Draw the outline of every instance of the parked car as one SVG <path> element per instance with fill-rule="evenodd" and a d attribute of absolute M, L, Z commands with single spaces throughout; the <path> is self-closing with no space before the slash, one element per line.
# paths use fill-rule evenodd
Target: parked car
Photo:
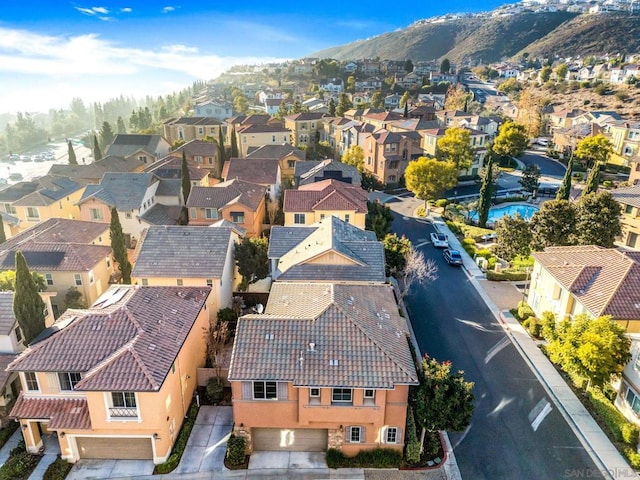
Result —
<path fill-rule="evenodd" d="M 9 179 L 13 181 L 22 181 L 23 179 L 23 178 L 22 174 L 15 172 L 17 173 L 14 173 L 10 174 Z"/>
<path fill-rule="evenodd" d="M 449 265 L 460 266 L 464 263 L 461 255 L 459 251 L 447 248 L 443 252 L 443 256 L 445 260 Z"/>
<path fill-rule="evenodd" d="M 430 238 L 433 245 L 437 248 L 447 248 L 449 247 L 447 235 L 441 233 L 434 232 L 430 234 Z"/>
<path fill-rule="evenodd" d="M 31 157 L 28 155 L 20 155 L 20 160 L 26 162 L 28 162 L 32 161 Z"/>

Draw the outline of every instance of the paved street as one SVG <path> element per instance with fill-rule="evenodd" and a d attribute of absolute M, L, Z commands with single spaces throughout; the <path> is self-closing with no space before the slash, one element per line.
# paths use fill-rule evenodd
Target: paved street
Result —
<path fill-rule="evenodd" d="M 527 150 L 519 160 L 523 162 L 526 166 L 535 165 L 540 169 L 541 176 L 550 177 L 554 177 L 560 181 L 563 177 L 567 168 L 559 162 L 553 159 L 551 159 L 540 153 L 533 150 Z"/>
<path fill-rule="evenodd" d="M 468 280 L 463 270 L 449 266 L 443 261 L 441 252 L 426 242 L 433 227 L 410 218 L 396 215 L 393 230 L 410 238 L 428 258 L 433 258 L 439 266 L 438 280 L 431 284 L 418 286 L 409 297 L 407 302 L 416 336 L 422 353 L 426 352 L 440 360 L 452 360 L 454 368 L 464 370 L 467 379 L 475 382 L 476 409 L 470 427 L 466 432 L 449 434 L 463 479 L 525 479 L 602 478 L 595 465 L 562 416 L 550 401 L 543 387 L 510 342 L 499 324 Z M 388 204 L 393 210 L 403 202 Z"/>

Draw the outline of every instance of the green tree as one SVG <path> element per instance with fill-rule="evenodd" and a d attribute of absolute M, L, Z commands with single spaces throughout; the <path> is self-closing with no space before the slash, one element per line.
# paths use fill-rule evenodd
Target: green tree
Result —
<path fill-rule="evenodd" d="M 68 144 L 68 150 L 69 164 L 78 165 L 77 161 L 76 156 L 71 139 L 67 142 Z"/>
<path fill-rule="evenodd" d="M 344 116 L 345 112 L 353 108 L 353 105 L 347 93 L 341 93 L 339 97 L 339 101 L 336 110 L 336 116 L 340 117 Z"/>
<path fill-rule="evenodd" d="M 584 163 L 587 168 L 589 168 L 596 164 L 605 165 L 608 161 L 613 151 L 613 147 L 609 139 L 601 134 L 598 135 L 587 137 L 579 142 L 575 151 L 575 156 Z"/>
<path fill-rule="evenodd" d="M 384 97 L 382 93 L 383 92 L 377 91 L 372 94 L 371 99 L 371 106 L 374 108 L 382 108 L 384 104 Z"/>
<path fill-rule="evenodd" d="M 238 147 L 235 128 L 233 128 L 231 132 L 231 137 L 230 139 L 231 143 L 230 158 L 238 158 L 239 156 L 238 151 Z"/>
<path fill-rule="evenodd" d="M 592 193 L 596 193 L 599 187 L 600 177 L 600 169 L 601 167 L 599 162 L 595 162 L 590 169 L 586 181 L 585 186 L 582 192 L 582 195 L 588 195 Z"/>
<path fill-rule="evenodd" d="M 515 78 L 509 78 L 500 84 L 497 88 L 498 91 L 507 94 L 514 94 L 522 90 L 522 84 Z"/>
<path fill-rule="evenodd" d="M 341 160 L 344 163 L 356 167 L 359 171 L 363 171 L 364 167 L 364 152 L 362 148 L 358 145 L 351 145 L 343 154 Z"/>
<path fill-rule="evenodd" d="M 470 130 L 463 128 L 451 127 L 446 130 L 445 135 L 437 140 L 437 151 L 436 155 L 437 159 L 445 162 L 449 162 L 455 165 L 457 172 L 467 170 L 471 165 L 474 158 L 474 150 L 471 145 L 470 138 Z"/>
<path fill-rule="evenodd" d="M 63 305 L 64 311 L 70 308 L 75 309 L 87 309 L 87 304 L 81 292 L 74 286 L 71 286 L 67 291 L 64 298 Z"/>
<path fill-rule="evenodd" d="M 332 117 L 334 117 L 336 114 L 336 104 L 334 99 L 332 98 L 330 98 L 328 104 L 328 115 Z"/>
<path fill-rule="evenodd" d="M 411 95 L 407 90 L 402 96 L 399 103 L 400 108 L 405 108 L 411 98 Z"/>
<path fill-rule="evenodd" d="M 485 170 L 479 194 L 480 194 L 477 210 L 478 214 L 478 226 L 485 229 L 488 218 L 492 195 L 493 187 L 493 178 L 492 174 L 493 166 L 493 158 L 490 154 Z"/>
<path fill-rule="evenodd" d="M 3 217 L 0 214 L 0 245 L 6 242 L 5 226 Z"/>
<path fill-rule="evenodd" d="M 245 287 L 252 283 L 265 278 L 269 272 L 269 268 L 267 252 L 268 252 L 268 241 L 264 238 L 244 238 L 242 242 L 236 246 L 235 253 L 236 264 L 239 272 L 243 278 L 242 283 Z"/>
<path fill-rule="evenodd" d="M 402 272 L 405 268 L 407 255 L 412 246 L 411 242 L 403 235 L 402 237 L 398 237 L 396 233 L 389 233 L 382 239 L 385 255 L 385 270 L 387 276 L 395 276 L 398 272 Z"/>
<path fill-rule="evenodd" d="M 98 161 L 98 160 L 102 159 L 102 154 L 97 138 L 97 137 L 94 133 L 93 138 L 93 147 L 94 161 Z"/>
<path fill-rule="evenodd" d="M 589 383 L 598 386 L 602 386 L 620 376 L 625 366 L 631 357 L 630 352 L 630 342 L 623 327 L 619 325 L 609 316 L 603 316 L 593 319 L 583 314 L 574 317 L 573 321 L 567 320 L 562 321 L 556 329 L 557 337 L 547 345 L 547 351 L 552 362 L 558 364 L 567 373 L 588 379 Z"/>
<path fill-rule="evenodd" d="M 221 166 L 225 163 L 226 160 L 228 160 L 224 144 L 224 139 L 222 127 L 221 126 L 218 130 L 218 146 L 219 162 Z"/>
<path fill-rule="evenodd" d="M 302 104 L 299 99 L 296 99 L 293 104 L 291 110 L 290 114 L 296 114 L 301 113 L 303 112 L 303 108 Z"/>
<path fill-rule="evenodd" d="M 25 344 L 29 344 L 45 327 L 44 302 L 40 296 L 37 286 L 29 269 L 23 254 L 18 250 L 15 255 L 16 275 L 16 283 L 13 301 L 13 311 L 17 322 L 23 334 Z"/>
<path fill-rule="evenodd" d="M 117 262 L 119 270 L 121 273 L 121 283 L 126 284 L 130 284 L 132 267 L 128 258 L 128 251 L 126 243 L 126 239 L 121 226 L 118 213 L 115 207 L 111 207 L 111 213 L 110 228 L 111 244 L 114 260 Z"/>
<path fill-rule="evenodd" d="M 387 234 L 391 231 L 391 226 L 393 218 L 390 208 L 378 202 L 367 202 L 368 212 L 365 221 L 365 229 L 375 232 L 376 236 L 378 240 L 383 240 Z"/>
<path fill-rule="evenodd" d="M 446 58 L 445 58 L 441 61 L 440 68 L 440 73 L 445 74 L 450 72 L 451 65 L 450 67 L 450 61 Z"/>
<path fill-rule="evenodd" d="M 621 235 L 622 231 L 620 218 L 621 216 L 621 206 L 607 190 L 599 193 L 591 193 L 586 195 L 582 195 L 576 205 L 576 218 L 575 243 L 582 245 L 598 245 L 607 248 L 613 248 L 616 237 Z"/>
<path fill-rule="evenodd" d="M 182 192 L 184 203 L 186 203 L 189 197 L 191 189 L 191 183 L 190 174 L 185 152 L 183 149 L 182 153 L 181 172 L 181 182 Z"/>
<path fill-rule="evenodd" d="M 274 116 L 277 118 L 282 119 L 286 116 L 289 115 L 289 109 L 286 104 L 285 100 L 282 100 L 279 106 L 278 110 Z"/>
<path fill-rule="evenodd" d="M 425 201 L 425 210 L 427 200 L 433 200 L 439 198 L 444 191 L 455 186 L 457 182 L 457 174 L 458 170 L 455 164 L 449 161 L 442 161 L 421 157 L 416 160 L 410 162 L 405 172 L 405 179 L 407 188 L 418 198 Z"/>
<path fill-rule="evenodd" d="M 451 372 L 451 361 L 445 361 L 441 363 L 425 354 L 422 360 L 421 381 L 416 390 L 416 409 L 415 416 L 418 423 L 422 427 L 421 438 L 421 444 L 423 448 L 426 432 L 435 437 L 440 430 L 453 431 L 462 431 L 469 425 L 474 409 L 473 382 L 464 381 L 464 371 Z"/>
<path fill-rule="evenodd" d="M 15 291 L 16 287 L 16 270 L 7 270 L 3 272 L 0 272 L 0 291 Z M 47 286 L 46 282 L 43 276 L 35 272 L 32 272 L 33 281 L 36 285 L 37 290 L 40 292 L 45 291 Z"/>
<path fill-rule="evenodd" d="M 530 224 L 532 235 L 532 242 L 531 246 L 533 251 L 541 251 L 548 246 L 562 246 L 571 245 L 574 238 L 576 222 L 576 211 L 575 206 L 568 201 L 562 200 L 554 200 L 543 203 L 539 211 L 534 214 L 531 220 Z"/>
<path fill-rule="evenodd" d="M 574 156 L 572 152 L 567 165 L 567 169 L 563 178 L 563 180 L 556 194 L 555 200 L 569 200 L 571 191 L 571 185 Z"/>
<path fill-rule="evenodd" d="M 518 157 L 522 155 L 528 146 L 528 140 L 525 127 L 521 124 L 509 121 L 507 121 L 500 126 L 499 133 L 496 137 L 492 148 L 493 152 L 502 157 Z"/>
<path fill-rule="evenodd" d="M 117 133 L 120 134 L 126 134 L 127 132 L 125 123 L 122 117 L 123 116 L 118 116 L 117 121 Z"/>
<path fill-rule="evenodd" d="M 555 72 L 557 80 L 562 81 L 564 81 L 569 71 L 569 67 L 566 63 L 562 63 L 555 68 Z"/>
<path fill-rule="evenodd" d="M 535 194 L 539 187 L 540 169 L 535 165 L 528 165 L 522 173 L 521 179 L 517 182 L 522 186 L 523 191 L 536 195 Z"/>
<path fill-rule="evenodd" d="M 107 147 L 113 142 L 115 136 L 111 126 L 106 120 L 102 125 L 100 132 L 100 142 L 101 150 L 106 151 Z"/>
<path fill-rule="evenodd" d="M 454 85 L 448 85 L 446 90 L 445 105 L 445 109 L 450 110 L 463 110 L 468 103 L 472 98 L 471 93 L 467 92 L 461 84 Z"/>
<path fill-rule="evenodd" d="M 510 261 L 519 256 L 528 257 L 531 252 L 532 232 L 528 221 L 524 219 L 518 214 L 514 216 L 504 216 L 497 221 L 495 226 L 496 236 L 496 243 L 494 247 L 494 253 L 501 258 Z"/>
<path fill-rule="evenodd" d="M 411 60 L 410 59 L 406 59 L 408 60 L 405 60 L 404 67 L 405 72 L 409 73 L 413 72 L 414 66 Z"/>
<path fill-rule="evenodd" d="M 355 93 L 356 87 L 356 78 L 352 75 L 351 75 L 347 78 L 346 87 L 346 91 L 350 93 Z"/>
<path fill-rule="evenodd" d="M 543 84 L 549 81 L 552 72 L 552 68 L 549 66 L 544 66 L 541 70 L 539 75 L 541 83 Z"/>
<path fill-rule="evenodd" d="M 234 96 L 233 103 L 233 110 L 240 113 L 245 113 L 248 111 L 249 107 L 249 102 L 247 98 L 242 94 L 241 94 Z"/>

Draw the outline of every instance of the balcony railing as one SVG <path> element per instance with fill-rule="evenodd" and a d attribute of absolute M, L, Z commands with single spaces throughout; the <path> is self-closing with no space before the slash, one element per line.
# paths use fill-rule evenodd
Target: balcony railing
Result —
<path fill-rule="evenodd" d="M 137 418 L 138 414 L 137 408 L 123 407 L 113 407 L 109 408 L 110 418 Z"/>

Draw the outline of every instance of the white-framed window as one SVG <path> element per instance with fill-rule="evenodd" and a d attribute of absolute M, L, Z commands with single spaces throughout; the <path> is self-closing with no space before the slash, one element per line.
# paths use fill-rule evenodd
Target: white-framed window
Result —
<path fill-rule="evenodd" d="M 253 381 L 253 398 L 257 400 L 273 400 L 277 399 L 277 382 L 271 381 Z"/>
<path fill-rule="evenodd" d="M 364 389 L 363 396 L 364 405 L 374 405 L 375 403 L 375 390 L 373 389 Z"/>
<path fill-rule="evenodd" d="M 320 220 L 323 220 L 325 218 L 325 214 L 323 213 L 321 213 L 320 216 Z"/>
<path fill-rule="evenodd" d="M 230 212 L 231 217 L 233 223 L 241 224 L 245 222 L 244 212 Z"/>
<path fill-rule="evenodd" d="M 93 220 L 102 220 L 103 218 L 102 210 L 98 208 L 91 208 L 89 209 L 90 219 Z"/>
<path fill-rule="evenodd" d="M 205 218 L 210 219 L 218 219 L 218 210 L 215 208 L 205 208 Z"/>
<path fill-rule="evenodd" d="M 305 224 L 305 214 L 303 213 L 295 213 L 294 216 L 294 224 Z"/>
<path fill-rule="evenodd" d="M 136 397 L 134 392 L 111 392 L 110 398 L 109 417 L 112 418 L 136 418 L 138 415 Z"/>
<path fill-rule="evenodd" d="M 29 391 L 39 391 L 39 387 L 37 377 L 35 372 L 24 372 L 25 382 L 26 389 Z"/>
<path fill-rule="evenodd" d="M 191 219 L 195 219 L 198 217 L 197 214 L 197 208 L 191 207 L 189 210 L 189 215 Z"/>
<path fill-rule="evenodd" d="M 640 415 L 640 398 L 636 394 L 631 388 L 627 387 L 627 391 L 625 397 L 625 401 L 629 407 L 633 410 L 636 415 Z"/>
<path fill-rule="evenodd" d="M 27 207 L 27 218 L 31 220 L 39 220 L 39 213 L 37 208 L 33 207 Z"/>
<path fill-rule="evenodd" d="M 353 394 L 352 389 L 344 388 L 332 388 L 332 402 L 342 404 L 351 404 L 352 402 Z"/>
<path fill-rule="evenodd" d="M 394 444 L 398 443 L 399 437 L 398 433 L 399 433 L 397 427 L 388 427 L 386 428 L 385 437 L 385 443 L 390 444 Z"/>
<path fill-rule="evenodd" d="M 49 286 L 54 284 L 52 274 L 50 273 L 45 273 L 44 275 L 47 286 L 48 284 Z"/>
<path fill-rule="evenodd" d="M 347 429 L 347 434 L 345 439 L 347 443 L 365 443 L 365 428 L 360 426 L 348 426 Z"/>
<path fill-rule="evenodd" d="M 74 274 L 74 282 L 76 286 L 80 286 L 82 285 L 82 281 L 81 274 L 76 274 L 78 273 Z"/>
<path fill-rule="evenodd" d="M 346 223 L 350 223 L 350 214 L 345 214 L 345 221 Z"/>
<path fill-rule="evenodd" d="M 147 278 L 143 278 L 142 280 L 141 278 L 141 282 L 143 286 L 148 286 L 148 280 Z"/>
<path fill-rule="evenodd" d="M 61 391 L 72 391 L 75 389 L 75 385 L 81 380 L 81 374 L 78 372 L 59 372 L 58 375 L 59 386 Z"/>

